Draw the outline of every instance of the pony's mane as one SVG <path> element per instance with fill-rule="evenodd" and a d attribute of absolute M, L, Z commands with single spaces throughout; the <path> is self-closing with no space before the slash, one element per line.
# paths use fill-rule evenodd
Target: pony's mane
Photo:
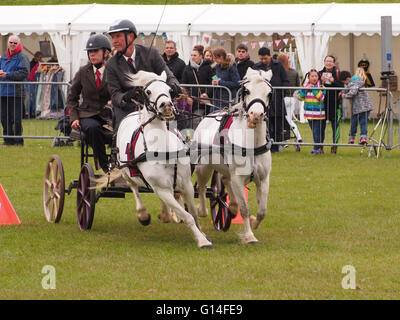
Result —
<path fill-rule="evenodd" d="M 161 79 L 161 76 L 158 75 L 152 72 L 142 71 L 138 71 L 133 77 L 136 82 L 141 86 L 143 86 L 150 81 L 154 79 Z"/>
<path fill-rule="evenodd" d="M 248 77 L 249 76 L 244 77 L 240 82 L 239 80 L 240 85 L 241 85 L 247 82 L 253 82 L 253 81 L 257 83 L 258 82 L 264 82 L 265 79 L 264 78 L 261 74 L 262 73 L 257 73 L 259 74 L 253 74 Z"/>

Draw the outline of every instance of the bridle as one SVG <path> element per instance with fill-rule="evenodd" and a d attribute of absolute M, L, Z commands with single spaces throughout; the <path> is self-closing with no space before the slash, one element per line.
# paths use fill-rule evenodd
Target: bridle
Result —
<path fill-rule="evenodd" d="M 240 98 L 242 102 L 242 106 L 245 112 L 247 113 L 253 104 L 254 105 L 255 103 L 259 103 L 263 106 L 264 112 L 264 114 L 267 115 L 269 107 L 269 105 L 267 105 L 263 99 L 259 98 L 252 99 L 249 103 L 246 103 L 245 98 L 249 93 L 249 91 L 245 86 L 246 84 L 250 82 L 251 81 L 245 80 L 241 83 L 240 94 Z M 273 88 L 270 83 L 266 80 L 262 80 L 269 86 L 271 90 L 269 94 L 268 95 L 268 100 L 269 102 L 272 95 L 273 89 Z"/>
<path fill-rule="evenodd" d="M 162 93 L 158 95 L 154 101 L 151 101 L 149 96 L 150 92 L 149 93 L 148 87 L 155 82 L 160 82 L 164 83 L 168 85 L 165 81 L 157 79 L 153 79 L 148 82 L 145 86 L 140 89 L 141 94 L 144 100 L 144 105 L 147 110 L 152 113 L 156 115 L 156 117 L 162 120 L 163 118 L 163 114 L 157 110 L 157 104 L 160 98 L 165 97 L 169 99 L 171 99 L 171 97 L 165 93 Z M 174 115 L 177 116 L 177 112 L 172 102 L 171 100 L 171 102 L 172 110 Z"/>

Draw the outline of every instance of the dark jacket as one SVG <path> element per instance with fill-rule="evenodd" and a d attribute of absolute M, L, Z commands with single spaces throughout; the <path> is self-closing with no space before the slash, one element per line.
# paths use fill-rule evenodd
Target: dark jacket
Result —
<path fill-rule="evenodd" d="M 103 77 L 99 90 L 96 86 L 95 76 L 92 64 L 88 63 L 80 68 L 73 78 L 72 83 L 67 100 L 67 104 L 70 111 L 70 122 L 84 118 L 88 118 L 97 115 L 106 120 L 107 118 L 107 112 L 104 107 L 106 106 L 111 97 L 108 90 L 107 81 L 107 76 L 105 72 L 103 73 Z M 79 103 L 81 93 L 82 95 L 82 100 L 81 104 Z"/>
<path fill-rule="evenodd" d="M 237 68 L 235 64 L 233 64 L 223 69 L 218 63 L 216 66 L 216 76 L 220 79 L 217 85 L 227 87 L 231 92 L 231 99 L 234 100 L 236 96 L 237 91 L 240 86 L 239 82 L 240 78 Z M 223 100 L 229 100 L 229 96 L 227 91 L 223 89 L 216 89 L 215 94 L 216 98 Z M 222 106 L 229 106 L 228 104 L 222 103 L 215 103 L 215 105 Z"/>
<path fill-rule="evenodd" d="M 240 61 L 236 58 L 235 60 L 237 69 L 239 73 L 240 79 L 241 80 L 242 80 L 246 73 L 248 68 L 253 66 L 254 64 L 254 63 L 249 57 L 242 61 Z"/>
<path fill-rule="evenodd" d="M 126 103 L 122 101 L 124 94 L 128 91 L 135 85 L 132 81 L 131 78 L 134 73 L 133 69 L 129 65 L 123 55 L 116 53 L 106 64 L 106 72 L 109 91 L 111 95 L 112 103 L 114 109 L 116 121 L 114 129 L 117 129 L 120 121 L 123 117 L 131 112 L 135 111 L 136 106 L 132 103 Z M 179 82 L 164 62 L 157 49 L 135 44 L 135 49 L 136 53 L 135 58 L 136 71 L 144 71 L 156 73 L 159 76 L 164 70 L 168 76 L 166 82 L 170 85 L 174 84 L 179 86 Z"/>
<path fill-rule="evenodd" d="M 190 64 L 186 65 L 182 77 L 181 84 L 190 84 L 211 85 L 212 79 L 214 73 L 211 67 L 210 60 L 204 60 L 198 70 L 192 67 Z M 197 97 L 199 97 L 201 93 L 207 93 L 208 97 L 212 97 L 212 88 L 200 88 L 200 90 L 196 87 L 186 87 L 190 95 Z"/>
<path fill-rule="evenodd" d="M 262 70 L 267 71 L 271 69 L 273 74 L 270 83 L 274 87 L 289 86 L 288 76 L 286 71 L 284 67 L 281 62 L 271 58 L 271 62 L 270 66 L 267 66 L 261 62 L 256 63 L 252 68 L 258 70 Z M 269 115 L 271 117 L 284 117 L 286 113 L 286 108 L 284 108 L 283 98 L 284 96 L 284 90 L 280 89 L 277 89 L 273 91 L 272 97 L 270 102 Z"/>
<path fill-rule="evenodd" d="M 30 71 L 30 65 L 28 57 L 21 51 L 11 56 L 9 60 L 7 57 L 7 51 L 0 59 L 0 70 L 6 71 L 7 75 L 5 79 L 0 79 L 0 84 L 2 80 L 7 82 L 12 81 L 26 81 L 28 75 Z M 24 96 L 24 86 L 21 84 L 14 85 L 13 83 L 8 85 L 0 85 L 1 89 L 0 94 L 2 96 L 16 97 L 20 97 Z"/>
<path fill-rule="evenodd" d="M 325 105 L 326 119 L 331 120 L 335 120 L 337 116 L 337 110 L 342 102 L 338 95 L 340 91 L 338 90 L 326 90 Z M 331 72 L 334 80 L 331 84 L 324 82 L 324 79 L 320 79 L 323 86 L 327 88 L 332 87 L 344 87 L 344 85 L 339 79 L 339 70 L 334 66 Z M 320 78 L 324 72 L 328 72 L 325 67 L 319 72 Z"/>
<path fill-rule="evenodd" d="M 162 56 L 165 62 L 168 67 L 172 72 L 179 82 L 181 82 L 184 69 L 186 64 L 185 63 L 182 59 L 179 58 L 179 54 L 177 52 L 169 59 L 171 60 L 168 60 L 166 55 L 165 52 Z"/>
<path fill-rule="evenodd" d="M 300 87 L 300 78 L 298 73 L 295 69 L 289 68 L 288 72 L 287 70 L 289 85 L 291 87 Z M 286 91 L 285 97 L 292 97 L 295 90 L 286 90 L 285 93 Z"/>

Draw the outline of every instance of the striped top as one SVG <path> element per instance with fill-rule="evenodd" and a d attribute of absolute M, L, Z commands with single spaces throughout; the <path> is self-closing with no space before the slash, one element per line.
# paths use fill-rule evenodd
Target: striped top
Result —
<path fill-rule="evenodd" d="M 299 90 L 298 99 L 304 101 L 304 118 L 311 120 L 321 120 L 325 119 L 325 110 L 323 101 L 325 96 L 324 90 L 319 89 L 320 88 L 320 81 L 316 85 L 312 85 L 308 82 L 303 86 L 306 88 L 310 88 L 314 87 L 318 89 L 310 90 Z"/>

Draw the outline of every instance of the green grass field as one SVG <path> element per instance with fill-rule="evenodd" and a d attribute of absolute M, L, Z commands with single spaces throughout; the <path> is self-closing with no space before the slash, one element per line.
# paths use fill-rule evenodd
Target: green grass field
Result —
<path fill-rule="evenodd" d="M 79 175 L 80 150 L 78 146 L 57 148 L 51 148 L 51 140 L 25 139 L 25 147 L 0 148 L 0 181 L 21 220 L 21 225 L 0 227 L 0 299 L 399 299 L 400 271 L 397 264 L 400 259 L 400 215 L 398 189 L 400 166 L 400 149 L 382 153 L 381 159 L 367 158 L 366 152 L 360 157 L 360 148 L 340 148 L 337 155 L 309 156 L 311 147 L 303 147 L 299 153 L 289 146 L 284 153 L 274 154 L 267 217 L 255 234 L 261 243 L 255 246 L 241 245 L 237 239 L 242 225 L 233 225 L 227 233 L 215 231 L 208 217 L 201 220 L 203 229 L 213 242 L 213 250 L 198 250 L 187 227 L 181 224 L 163 224 L 156 218 L 161 206 L 154 194 L 142 195 L 152 216 L 152 223 L 145 228 L 137 221 L 133 196 L 129 193 L 125 199 L 101 199 L 96 205 L 95 218 L 91 231 L 79 231 L 76 219 L 76 190 L 67 196 L 63 216 L 59 224 L 48 223 L 43 215 L 42 193 L 44 172 L 47 161 L 52 154 L 58 154 L 63 161 L 67 185 Z M 44 290 L 41 284 L 44 276 L 41 272 L 44 265 L 53 265 L 56 271 L 56 290 Z M 341 285 L 344 275 L 341 268 L 351 264 L 356 270 L 356 290 L 344 290 Z M 254 186 L 250 185 L 249 202 L 253 215 L 256 211 Z M 301 131 L 306 135 L 309 130 L 304 124 Z M 48 129 L 55 123 L 47 122 Z"/>

